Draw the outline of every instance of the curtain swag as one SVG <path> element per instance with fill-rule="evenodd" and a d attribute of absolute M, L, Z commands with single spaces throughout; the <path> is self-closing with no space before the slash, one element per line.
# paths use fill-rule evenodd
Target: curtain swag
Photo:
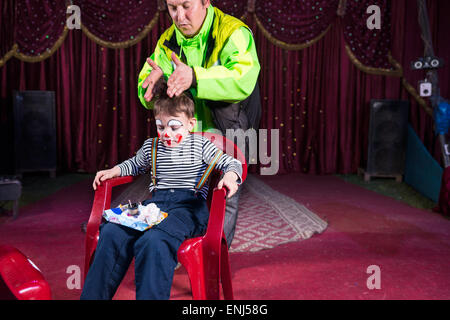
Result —
<path fill-rule="evenodd" d="M 250 0 L 246 3 L 238 0 L 223 0 L 221 1 L 212 1 L 214 5 L 244 20 L 253 18 L 265 37 L 276 46 L 289 50 L 301 50 L 310 46 L 317 42 L 328 32 L 336 17 L 346 18 L 349 14 L 342 14 L 342 5 L 347 6 L 347 13 L 349 4 L 340 0 L 325 1 L 321 0 L 313 1 L 273 0 L 268 2 L 260 0 Z M 71 1 L 81 7 L 82 17 L 81 30 L 93 41 L 101 46 L 112 49 L 128 48 L 141 41 L 157 23 L 161 13 L 167 10 L 161 0 L 140 0 L 138 6 L 133 2 L 128 5 L 120 0 L 112 0 L 107 4 L 93 4 L 88 0 Z M 0 68 L 9 58 L 14 57 L 27 62 L 37 62 L 47 59 L 57 50 L 65 39 L 69 31 L 74 32 L 78 30 L 69 30 L 66 25 L 61 31 L 60 35 L 54 38 L 54 43 L 46 48 L 37 48 L 43 46 L 36 43 L 33 53 L 22 48 L 18 41 L 12 44 L 10 49 L 0 59 Z M 401 66 L 388 54 L 382 62 L 386 67 L 386 61 L 392 62 L 392 69 L 375 65 L 366 65 L 354 51 L 350 50 L 350 45 L 346 44 L 346 50 L 352 62 L 361 70 L 368 73 L 395 76 L 401 76 Z M 145 12 L 146 17 L 154 11 L 149 22 L 143 25 L 143 16 L 132 19 L 133 26 L 124 31 L 118 20 L 124 22 L 124 10 L 130 13 Z M 117 34 L 117 32 L 108 34 L 108 30 L 121 32 L 120 39 L 112 39 L 111 34 Z M 43 1 L 49 8 L 53 5 L 47 0 L 31 0 L 37 4 Z M 38 33 L 35 38 L 36 42 L 40 42 L 42 37 Z M 27 44 L 33 48 L 33 41 L 26 39 Z M 354 5 L 353 9 L 356 13 L 360 8 Z M 25 13 L 17 14 L 16 21 Z M 33 24 L 44 23 L 40 20 L 36 20 Z M 353 23 L 355 19 L 351 18 L 347 24 Z M 378 0 L 377 2 L 387 2 L 387 0 Z M 141 8 L 154 8 L 151 10 L 145 10 Z M 17 37 L 22 33 L 15 31 Z M 301 10 L 300 13 L 295 13 L 296 9 Z M 61 11 L 53 10 L 53 14 Z M 115 12 L 110 8 L 116 8 Z M 21 26 L 15 26 L 20 30 Z M 67 3 L 66 8 L 71 4 Z"/>
<path fill-rule="evenodd" d="M 147 35 L 158 21 L 159 17 L 159 12 L 157 12 L 152 19 L 148 25 L 146 25 L 142 32 L 136 36 L 131 36 L 134 37 L 130 40 L 127 40 L 119 42 L 106 41 L 102 39 L 94 34 L 83 24 L 81 24 L 81 29 L 86 35 L 90 39 L 101 46 L 112 49 L 116 49 L 127 48 L 132 46 L 136 44 L 146 37 Z"/>
<path fill-rule="evenodd" d="M 324 37 L 334 23 L 341 23 L 344 34 L 346 53 L 353 64 L 360 70 L 369 74 L 399 77 L 403 76 L 402 66 L 390 55 L 390 0 L 373 0 L 369 3 L 377 5 L 383 10 L 383 28 L 377 32 L 368 32 L 364 16 L 368 1 L 324 0 L 307 1 L 303 0 L 248 0 L 247 2 L 239 0 L 212 0 L 213 5 L 245 21 L 252 19 L 265 37 L 274 45 L 286 50 L 301 50 L 314 44 Z M 79 30 L 69 30 L 65 23 L 69 17 L 67 9 L 70 4 L 79 5 L 81 14 L 81 30 L 89 38 L 100 46 L 112 49 L 128 48 L 143 40 L 157 23 L 161 16 L 167 9 L 163 0 L 143 0 L 130 2 L 119 0 L 111 0 L 106 3 L 81 0 L 63 3 L 46 0 L 30 0 L 25 4 L 20 2 L 15 6 L 3 11 L 14 15 L 3 28 L 14 28 L 14 37 L 9 49 L 0 50 L 0 67 L 13 57 L 26 62 L 38 62 L 49 58 L 61 45 L 69 32 L 75 32 Z M 420 98 L 415 89 L 403 78 L 402 83 L 408 91 L 429 114 L 429 108 L 424 100 Z M 30 14 L 37 10 L 38 14 Z"/>

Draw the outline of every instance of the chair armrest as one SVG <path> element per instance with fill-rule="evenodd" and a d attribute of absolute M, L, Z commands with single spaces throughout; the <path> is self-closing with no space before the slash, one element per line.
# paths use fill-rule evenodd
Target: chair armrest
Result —
<path fill-rule="evenodd" d="M 112 192 L 112 188 L 119 185 L 129 183 L 133 181 L 133 176 L 124 176 L 110 179 L 102 182 L 97 188 L 94 199 L 93 205 L 87 227 L 87 236 L 94 236 L 98 230 L 102 217 L 103 211 L 110 207 Z"/>
<path fill-rule="evenodd" d="M 225 215 L 226 196 L 229 191 L 227 187 L 223 185 L 222 189 L 214 188 L 211 202 L 210 213 L 207 229 L 204 237 L 205 245 L 210 249 L 218 254 L 220 253 L 220 248 L 221 240 L 223 236 L 223 231 Z"/>
<path fill-rule="evenodd" d="M 123 176 L 121 177 L 117 177 L 110 179 L 107 180 L 103 182 L 108 187 L 110 186 L 111 188 L 116 186 L 129 183 L 133 181 L 134 180 L 134 176 Z"/>
<path fill-rule="evenodd" d="M 129 183 L 133 181 L 134 177 L 132 176 L 124 176 L 110 179 L 102 182 L 97 188 L 95 192 L 94 200 L 91 212 L 88 223 L 86 229 L 86 265 L 87 267 L 89 262 L 88 260 L 92 255 L 95 250 L 97 241 L 96 237 L 97 237 L 100 224 L 102 219 L 102 215 L 104 210 L 110 208 L 112 191 L 112 188 L 119 185 Z"/>

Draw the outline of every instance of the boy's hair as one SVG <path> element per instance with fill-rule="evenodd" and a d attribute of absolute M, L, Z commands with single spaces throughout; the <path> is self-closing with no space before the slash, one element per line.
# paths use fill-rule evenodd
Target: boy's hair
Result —
<path fill-rule="evenodd" d="M 155 84 L 154 94 L 156 98 L 154 105 L 154 115 L 165 114 L 175 116 L 180 113 L 184 113 L 188 119 L 194 118 L 195 109 L 194 102 L 186 93 L 182 93 L 181 95 L 170 98 L 167 94 L 167 85 L 165 82 Z"/>

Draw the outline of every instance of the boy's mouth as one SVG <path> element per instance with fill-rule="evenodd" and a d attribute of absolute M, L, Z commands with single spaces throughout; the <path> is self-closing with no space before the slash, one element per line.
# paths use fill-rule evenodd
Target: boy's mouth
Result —
<path fill-rule="evenodd" d="M 176 143 L 177 144 L 179 144 L 182 140 L 183 138 L 181 134 L 177 134 L 175 137 L 175 139 L 167 138 L 169 137 L 165 137 L 161 140 L 168 146 L 171 146 Z"/>

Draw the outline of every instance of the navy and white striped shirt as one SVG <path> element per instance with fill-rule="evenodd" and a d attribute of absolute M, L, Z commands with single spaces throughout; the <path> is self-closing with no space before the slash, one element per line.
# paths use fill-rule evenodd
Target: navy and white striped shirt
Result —
<path fill-rule="evenodd" d="M 183 188 L 193 190 L 214 157 L 219 150 L 210 140 L 202 136 L 195 134 L 190 134 L 183 139 L 180 145 L 173 147 L 167 147 L 158 139 L 156 163 L 156 188 L 151 181 L 149 188 L 150 192 L 155 189 Z M 151 169 L 152 163 L 152 148 L 153 138 L 146 140 L 143 145 L 137 152 L 135 156 L 125 161 L 118 165 L 121 170 L 121 176 L 131 175 L 134 176 L 145 173 Z M 224 172 L 233 171 L 239 176 L 238 183 L 241 183 L 242 167 L 241 162 L 235 159 L 224 152 L 217 162 L 215 168 Z M 208 183 L 205 183 L 199 192 L 203 198 L 206 198 L 208 191 Z"/>

